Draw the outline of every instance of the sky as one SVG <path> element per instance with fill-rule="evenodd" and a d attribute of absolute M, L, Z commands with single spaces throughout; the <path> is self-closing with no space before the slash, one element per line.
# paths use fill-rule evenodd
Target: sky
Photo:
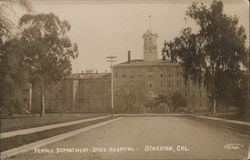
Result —
<path fill-rule="evenodd" d="M 195 27 L 193 20 L 184 20 L 187 8 L 192 4 L 192 0 L 155 0 L 157 1 L 149 0 L 125 0 L 127 1 L 109 0 L 101 1 L 95 0 L 91 1 L 87 0 L 31 0 L 35 11 L 38 13 L 48 13 L 52 12 L 59 16 L 60 20 L 67 20 L 71 25 L 71 29 L 68 34 L 71 40 L 79 45 L 79 58 L 72 60 L 73 73 L 89 70 L 89 69 L 100 72 L 110 71 L 110 63 L 108 62 L 106 57 L 112 55 L 117 57 L 117 64 L 127 60 L 127 53 L 129 49 L 131 51 L 132 59 L 142 59 L 143 53 L 143 35 L 149 27 L 149 14 L 152 17 L 151 26 L 153 32 L 158 34 L 157 45 L 158 43 L 158 58 L 160 58 L 162 46 L 165 40 L 172 40 L 179 35 L 181 30 L 186 27 Z M 249 38 L 249 4 L 243 0 L 224 0 L 224 13 L 231 15 L 237 15 L 239 18 L 239 24 L 242 25 L 246 28 L 247 36 Z M 212 1 L 211 0 L 207 0 L 203 3 L 210 5 Z"/>

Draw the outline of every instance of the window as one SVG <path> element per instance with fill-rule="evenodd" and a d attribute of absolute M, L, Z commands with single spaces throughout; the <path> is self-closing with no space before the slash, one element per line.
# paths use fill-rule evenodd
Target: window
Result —
<path fill-rule="evenodd" d="M 149 73 L 148 77 L 149 76 L 151 79 L 153 77 L 152 73 L 153 75 L 152 70 L 150 70 Z"/>
<path fill-rule="evenodd" d="M 152 84 L 150 82 L 149 85 L 150 89 L 152 86 Z"/>
<path fill-rule="evenodd" d="M 171 74 L 169 72 L 168 76 L 171 77 Z"/>
<path fill-rule="evenodd" d="M 123 74 L 123 77 L 125 77 L 125 74 Z"/>
<path fill-rule="evenodd" d="M 163 74 L 160 74 L 161 77 L 163 77 Z"/>
<path fill-rule="evenodd" d="M 179 82 L 178 80 L 176 85 L 179 86 Z"/>
<path fill-rule="evenodd" d="M 171 82 L 169 82 L 168 84 L 169 88 L 171 86 Z"/>

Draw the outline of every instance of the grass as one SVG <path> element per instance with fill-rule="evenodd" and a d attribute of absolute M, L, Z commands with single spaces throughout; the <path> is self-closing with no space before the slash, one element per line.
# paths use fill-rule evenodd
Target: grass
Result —
<path fill-rule="evenodd" d="M 91 125 L 95 124 L 112 119 L 113 118 L 103 118 L 105 119 L 93 120 L 95 121 L 86 122 L 78 124 L 68 126 L 52 129 L 34 133 L 24 135 L 20 135 L 12 137 L 6 138 L 0 140 L 1 143 L 0 152 L 8 150 L 14 148 L 18 147 L 34 142 L 47 138 L 61 134 L 78 129 Z"/>
<path fill-rule="evenodd" d="M 232 120 L 240 121 L 249 122 L 249 118 L 248 120 L 246 116 L 241 116 L 237 114 L 227 114 L 223 113 L 225 114 L 221 113 L 217 113 L 217 115 L 210 115 L 210 117 L 223 118 L 223 119 Z"/>
<path fill-rule="evenodd" d="M 5 132 L 17 130 L 21 129 L 25 129 L 34 127 L 45 126 L 47 125 L 60 123 L 67 122 L 84 119 L 101 116 L 108 115 L 107 113 L 91 113 L 73 114 L 63 114 L 61 115 L 57 113 L 58 114 L 46 114 L 42 117 L 41 118 L 38 114 L 34 115 L 13 115 L 13 117 L 5 119 L 1 119 L 1 128 L 0 132 Z"/>

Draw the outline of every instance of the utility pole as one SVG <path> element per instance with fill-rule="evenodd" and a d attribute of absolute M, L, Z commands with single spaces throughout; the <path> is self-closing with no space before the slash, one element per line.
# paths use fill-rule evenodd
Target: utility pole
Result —
<path fill-rule="evenodd" d="M 111 109 L 112 119 L 113 117 L 114 112 L 113 99 L 113 62 L 116 62 L 116 58 L 118 57 L 114 56 L 110 55 L 112 56 L 108 56 L 107 58 L 107 62 L 110 62 L 111 64 L 110 68 L 111 66 Z"/>

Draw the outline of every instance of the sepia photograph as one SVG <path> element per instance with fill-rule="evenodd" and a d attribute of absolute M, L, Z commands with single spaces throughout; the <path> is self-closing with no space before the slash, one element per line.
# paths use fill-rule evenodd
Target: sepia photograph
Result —
<path fill-rule="evenodd" d="M 250 16 L 248 0 L 0 0 L 0 160 L 250 160 L 250 122 L 249 77 L 250 52 L 249 26 Z"/>

